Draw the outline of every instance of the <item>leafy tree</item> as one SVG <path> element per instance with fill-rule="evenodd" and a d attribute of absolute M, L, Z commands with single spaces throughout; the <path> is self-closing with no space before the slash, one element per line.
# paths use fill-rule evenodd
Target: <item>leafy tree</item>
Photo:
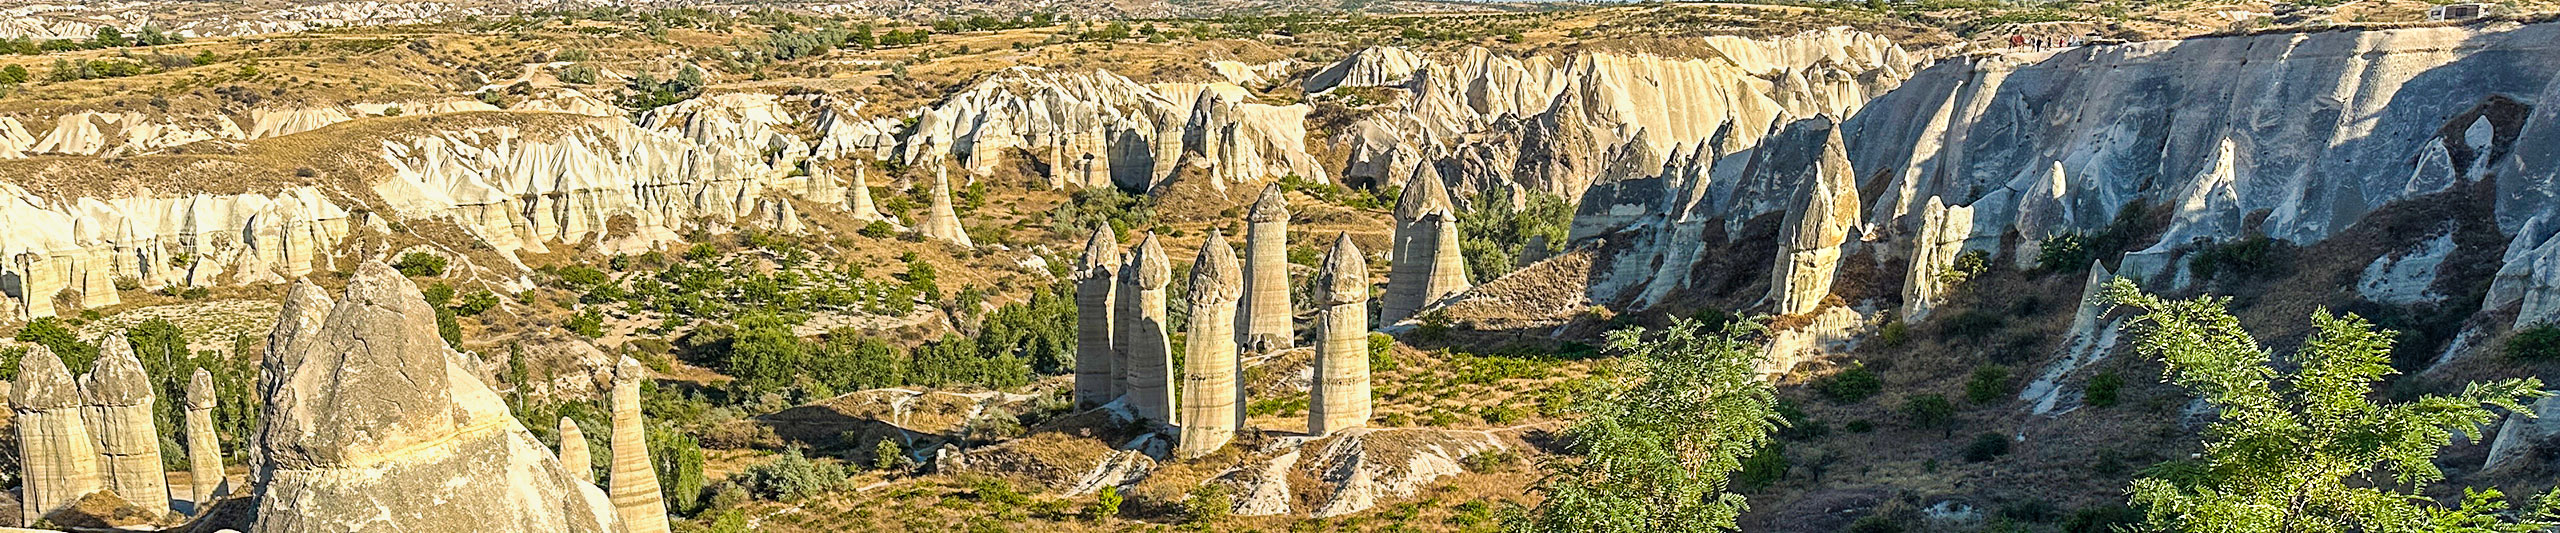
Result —
<path fill-rule="evenodd" d="M 96 345 L 81 340 L 76 333 L 63 325 L 58 318 L 37 318 L 21 328 L 14 337 L 17 341 L 42 345 L 54 352 L 62 361 L 70 372 L 76 375 L 87 373 L 98 357 L 99 350 Z M 15 379 L 18 365 L 12 364 L 7 370 L 7 379 Z"/>
<path fill-rule="evenodd" d="M 653 427 L 647 434 L 651 457 L 657 458 L 656 472 L 661 484 L 663 496 L 672 512 L 689 515 L 700 511 L 706 480 L 703 470 L 705 457 L 701 447 L 694 437 L 686 433 Z"/>
<path fill-rule="evenodd" d="M 1780 422 L 1773 388 L 1754 372 L 1766 354 L 1748 338 L 1763 330 L 1756 322 L 1738 321 L 1717 332 L 1702 331 L 1696 322 L 1679 318 L 1659 336 L 1649 339 L 1642 327 L 1610 332 L 1608 350 L 1624 357 L 1613 371 L 1624 373 L 1576 401 L 1571 410 L 1583 416 L 1563 432 L 1572 457 L 1552 458 L 1541 465 L 1547 476 L 1535 490 L 1544 496 L 1542 503 L 1508 524 L 1516 531 L 1639 532 L 1732 531 L 1747 502 L 1731 491 L 1731 476 L 1743 467 L 1743 460 L 1760 451 Z"/>
<path fill-rule="evenodd" d="M 1507 274 L 1530 255 L 1546 256 L 1560 251 L 1569 233 L 1574 207 L 1560 196 L 1532 192 L 1515 208 L 1509 189 L 1494 188 L 1478 196 L 1473 203 L 1474 211 L 1460 217 L 1458 224 L 1461 235 L 1461 252 L 1470 273 L 1479 283 Z"/>
<path fill-rule="evenodd" d="M 2433 460 L 2457 433 L 2475 435 L 2498 418 L 2491 406 L 2530 416 L 2524 402 L 2549 394 L 2535 377 L 2469 384 L 2459 395 L 2425 395 L 2408 402 L 2378 402 L 2373 390 L 2384 377 L 2396 373 L 2388 361 L 2393 336 L 2354 315 L 2336 316 L 2323 309 L 2311 316 L 2316 330 L 2294 354 L 2279 362 L 2226 312 L 2227 296 L 2171 301 L 2141 292 L 2129 281 L 2119 279 L 2105 288 L 2106 301 L 2144 311 L 2134 335 L 2138 353 L 2163 360 L 2167 379 L 2217 408 L 2220 417 L 2207 429 L 2205 454 L 2187 472 L 2171 475 L 2158 472 L 2136 481 L 2130 489 L 2132 504 L 2146 510 L 2149 528 L 2165 531 L 2262 532 L 2347 531 L 2524 532 L 2552 527 L 2549 514 L 2513 519 L 2499 518 L 2508 504 L 2494 491 L 2472 492 L 2456 507 L 2447 508 L 2422 496 L 2427 487 L 2445 478 Z M 2560 490 L 2542 496 L 2545 509 L 2560 501 Z"/>

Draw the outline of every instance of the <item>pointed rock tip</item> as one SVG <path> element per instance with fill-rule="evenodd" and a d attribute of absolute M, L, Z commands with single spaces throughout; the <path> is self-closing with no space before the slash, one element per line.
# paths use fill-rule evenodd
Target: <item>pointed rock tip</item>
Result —
<path fill-rule="evenodd" d="M 1344 232 L 1339 235 L 1336 241 L 1324 259 L 1317 283 L 1326 290 L 1321 296 L 1327 305 L 1339 305 L 1359 303 L 1367 301 L 1369 294 L 1368 270 L 1365 257 L 1348 234 Z"/>
<path fill-rule="evenodd" d="M 1108 225 L 1098 225 L 1088 238 L 1082 259 L 1082 270 L 1091 271 L 1105 270 L 1117 267 L 1121 259 L 1118 245 Z"/>
<path fill-rule="evenodd" d="M 620 357 L 615 367 L 614 379 L 618 382 L 637 382 L 648 378 L 650 371 L 647 367 L 635 359 L 628 356 Z"/>
<path fill-rule="evenodd" d="M 98 406 L 123 406 L 138 405 L 154 397 L 153 385 L 124 332 L 114 332 L 98 342 L 100 353 L 95 365 L 82 384 L 82 393 L 88 404 Z"/>
<path fill-rule="evenodd" d="M 44 345 L 32 345 L 21 358 L 20 371 L 11 389 L 11 405 L 20 410 L 48 410 L 81 407 L 83 401 L 79 387 L 59 357 Z"/>
<path fill-rule="evenodd" d="M 1193 266 L 1190 281 L 1191 295 L 1196 300 L 1204 299 L 1211 302 L 1237 300 L 1241 295 L 1241 275 L 1233 249 L 1218 229 L 1213 227 L 1209 230 Z"/>
<path fill-rule="evenodd" d="M 217 401 L 210 373 L 204 368 L 199 367 L 191 375 L 187 389 L 187 406 L 192 409 L 210 409 L 216 407 Z"/>
<path fill-rule="evenodd" d="M 1400 220 L 1415 220 L 1432 211 L 1452 209 L 1454 205 L 1445 185 L 1435 172 L 1426 170 L 1428 166 L 1418 168 L 1413 177 L 1407 180 L 1394 210 L 1395 217 Z"/>
<path fill-rule="evenodd" d="M 1253 203 L 1247 216 L 1248 222 L 1261 223 L 1286 221 L 1289 217 L 1287 202 L 1279 184 L 1273 183 L 1263 188 L 1258 199 Z"/>
<path fill-rule="evenodd" d="M 1133 252 L 1131 268 L 1136 271 L 1135 282 L 1142 289 L 1162 289 L 1170 283 L 1170 262 L 1162 247 L 1158 237 L 1152 232 L 1148 232 L 1141 240 Z"/>

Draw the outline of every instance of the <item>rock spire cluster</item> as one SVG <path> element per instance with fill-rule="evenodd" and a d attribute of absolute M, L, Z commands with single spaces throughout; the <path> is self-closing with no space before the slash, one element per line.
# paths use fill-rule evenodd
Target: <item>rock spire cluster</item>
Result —
<path fill-rule="evenodd" d="M 648 377 L 648 369 L 633 358 L 622 357 L 615 370 L 609 405 L 612 422 L 610 495 L 615 511 L 627 533 L 667 533 L 670 529 L 662 492 L 647 446 L 640 400 L 640 382 Z"/>
<path fill-rule="evenodd" d="M 42 345 L 34 345 L 23 355 L 18 379 L 12 386 L 10 402 L 15 414 L 14 425 L 19 441 L 19 460 L 23 489 L 20 495 L 21 515 L 28 523 L 67 506 L 82 497 L 104 488 L 98 448 L 82 415 L 84 404 L 78 383 L 56 354 Z"/>

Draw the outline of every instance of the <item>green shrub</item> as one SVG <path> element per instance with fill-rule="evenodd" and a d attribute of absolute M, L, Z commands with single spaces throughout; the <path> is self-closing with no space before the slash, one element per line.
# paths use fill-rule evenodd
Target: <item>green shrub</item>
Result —
<path fill-rule="evenodd" d="M 1226 520 L 1233 508 L 1232 496 L 1224 486 L 1213 484 L 1203 484 L 1193 487 L 1181 502 L 1180 509 L 1182 521 L 1187 524 L 1195 525 L 1206 525 Z"/>
<path fill-rule="evenodd" d="M 448 266 L 447 260 L 441 256 L 423 252 L 410 252 L 401 256 L 392 266 L 404 275 L 411 277 L 432 277 L 441 276 Z"/>
<path fill-rule="evenodd" d="M 1904 346 L 1909 341 L 1909 328 L 1906 322 L 1897 320 L 1886 323 L 1882 328 L 1878 336 L 1881 346 L 1888 348 L 1898 348 Z"/>
<path fill-rule="evenodd" d="M 2117 404 L 2123 383 L 2122 377 L 2113 371 L 2109 370 L 2100 372 L 2090 378 L 2084 389 L 2084 403 L 2089 406 L 2102 408 L 2111 407 Z"/>
<path fill-rule="evenodd" d="M 2541 361 L 2560 360 L 2560 326 L 2552 323 L 2539 323 L 2514 332 L 2505 344 L 2503 352 L 2511 358 L 2529 361 Z"/>
<path fill-rule="evenodd" d="M 2145 519 L 2143 513 L 2123 505 L 2102 505 L 2075 510 L 2063 520 L 2061 530 L 2065 533 L 2105 533 L 2117 531 L 2119 527 L 2127 527 L 2141 525 Z"/>
<path fill-rule="evenodd" d="M 1986 432 L 1979 435 L 1964 448 L 1963 457 L 1967 462 L 1984 462 L 2009 453 L 2011 439 L 1996 433 Z"/>
<path fill-rule="evenodd" d="M 2004 399 L 2011 392 L 2010 371 L 2006 367 L 1992 365 L 1976 369 L 1966 386 L 1966 396 L 1969 401 L 1976 404 L 1991 404 Z"/>
<path fill-rule="evenodd" d="M 1124 498 L 1115 486 L 1105 486 L 1098 492 L 1096 502 L 1086 510 L 1086 515 L 1089 519 L 1098 520 L 1119 515 Z"/>
<path fill-rule="evenodd" d="M 2196 280 L 2212 281 L 2225 273 L 2244 278 L 2263 277 L 2277 273 L 2282 266 L 2281 258 L 2284 244 L 2257 232 L 2232 241 L 2208 244 L 2189 255 L 2189 267 Z"/>
<path fill-rule="evenodd" d="M 1915 428 L 1949 428 L 1956 410 L 1953 403 L 1940 394 L 1924 394 L 1907 399 L 1900 410 L 1910 425 Z"/>
<path fill-rule="evenodd" d="M 1753 492 L 1767 487 L 1783 479 L 1791 465 L 1782 441 L 1773 439 L 1767 442 L 1755 453 L 1742 461 L 1740 470 L 1735 473 L 1733 482 L 1736 488 L 1745 492 Z"/>
<path fill-rule="evenodd" d="M 727 480 L 758 496 L 770 499 L 794 501 L 836 489 L 842 486 L 847 476 L 841 465 L 832 461 L 813 460 L 803 455 L 798 448 L 787 449 L 772 462 L 749 467 Z"/>
<path fill-rule="evenodd" d="M 882 438 L 877 442 L 872 451 L 873 456 L 871 465 L 873 470 L 887 471 L 904 469 L 907 465 L 907 458 L 904 451 L 895 438 Z"/>
<path fill-rule="evenodd" d="M 885 221 L 872 221 L 856 231 L 858 235 L 868 238 L 878 239 L 892 237 L 897 233 L 894 226 Z"/>
<path fill-rule="evenodd" d="M 1879 376 L 1861 364 L 1836 373 L 1818 380 L 1814 385 L 1815 389 L 1825 398 L 1836 403 L 1856 403 L 1867 399 L 1882 391 L 1882 384 Z"/>
<path fill-rule="evenodd" d="M 1396 369 L 1397 363 L 1393 355 L 1393 348 L 1396 342 L 1392 336 L 1382 333 L 1372 333 L 1368 334 L 1367 341 L 1368 353 L 1372 372 L 1384 372 Z"/>

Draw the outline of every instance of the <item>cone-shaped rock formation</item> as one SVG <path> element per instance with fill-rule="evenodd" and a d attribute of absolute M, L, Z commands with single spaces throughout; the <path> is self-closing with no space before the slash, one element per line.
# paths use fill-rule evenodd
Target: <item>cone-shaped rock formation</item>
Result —
<path fill-rule="evenodd" d="M 593 460 L 583 429 L 573 420 L 565 416 L 559 420 L 558 433 L 560 441 L 559 458 L 573 479 L 591 485 L 595 484 L 594 470 L 592 464 Z"/>
<path fill-rule="evenodd" d="M 1118 354 L 1114 352 L 1114 293 L 1117 286 L 1114 273 L 1121 261 L 1118 245 L 1107 225 L 1097 227 L 1090 236 L 1073 276 L 1078 309 L 1074 396 L 1079 405 L 1098 405 L 1110 402 L 1121 394 L 1117 364 Z"/>
<path fill-rule="evenodd" d="M 13 424 L 19 440 L 19 460 L 22 488 L 20 495 L 21 515 L 27 523 L 72 504 L 81 497 L 104 488 L 97 448 L 81 413 L 85 404 L 78 385 L 58 357 L 41 344 L 30 346 L 22 358 L 18 378 L 12 386 L 10 401 L 15 417 Z"/>
<path fill-rule="evenodd" d="M 1136 245 L 1119 273 L 1117 325 L 1120 329 L 1119 342 L 1124 348 L 1117 366 L 1129 380 L 1122 387 L 1129 407 L 1136 417 L 1161 423 L 1171 423 L 1173 370 L 1171 366 L 1167 302 L 1167 288 L 1171 274 L 1169 262 L 1156 236 L 1150 232 Z"/>
<path fill-rule="evenodd" d="M 1288 248 L 1288 225 L 1290 214 L 1280 186 L 1276 183 L 1266 187 L 1249 211 L 1243 272 L 1245 284 L 1239 308 L 1238 338 L 1241 349 L 1252 352 L 1266 352 L 1290 348 L 1294 345 L 1293 308 L 1290 299 Z"/>
<path fill-rule="evenodd" d="M 1779 236 L 1782 242 L 1768 299 L 1774 303 L 1776 314 L 1799 314 L 1814 311 L 1829 294 L 1841 253 L 1840 247 L 1860 217 L 1859 195 L 1838 129 L 1835 125 L 1829 128 L 1819 161 L 1789 205 Z"/>
<path fill-rule="evenodd" d="M 1346 232 L 1340 235 L 1325 259 L 1315 287 L 1319 308 L 1308 430 L 1310 436 L 1324 436 L 1343 430 L 1364 426 L 1372 413 L 1368 351 L 1367 305 L 1369 298 L 1369 278 L 1366 259 Z"/>
<path fill-rule="evenodd" d="M 610 405 L 612 418 L 611 500 L 627 533 L 667 533 L 670 529 L 660 485 L 647 448 L 639 395 L 641 380 L 646 379 L 648 370 L 635 360 L 625 356 L 616 367 Z"/>
<path fill-rule="evenodd" d="M 97 444 L 101 474 L 105 487 L 141 509 L 163 515 L 169 512 L 169 496 L 166 474 L 162 467 L 161 440 L 154 416 L 156 397 L 154 386 L 125 335 L 118 331 L 99 341 L 100 357 L 80 387 L 86 403 L 84 415 Z"/>
<path fill-rule="evenodd" d="M 1426 170 L 1417 172 L 1407 183 L 1394 211 L 1396 222 L 1390 258 L 1391 262 L 1386 298 L 1381 304 L 1380 324 L 1392 324 L 1412 317 L 1422 309 L 1466 290 L 1469 285 L 1455 229 L 1455 209 L 1445 185 L 1436 174 Z"/>
<path fill-rule="evenodd" d="M 277 377 L 260 432 L 261 469 L 256 520 L 249 533 L 362 533 L 456 531 L 483 533 L 603 533 L 620 531 L 604 492 L 579 484 L 510 412 L 505 404 L 437 334 L 433 311 L 412 282 L 378 260 L 359 265 L 340 302 L 332 305 L 299 286 L 287 300 L 271 342 L 265 372 Z M 326 314 L 315 329 L 308 321 L 313 314 Z"/>
<path fill-rule="evenodd" d="M 919 229 L 926 238 L 942 241 L 964 247 L 973 247 L 972 242 L 961 225 L 952 203 L 952 192 L 947 175 L 947 171 L 937 168 L 930 194 L 930 203 L 926 216 Z"/>
<path fill-rule="evenodd" d="M 1216 228 L 1211 228 L 1195 261 L 1189 281 L 1189 327 L 1182 373 L 1184 379 L 1180 412 L 1181 431 L 1176 456 L 1187 459 L 1202 456 L 1222 448 L 1231 441 L 1242 420 L 1241 382 L 1238 378 L 1240 363 L 1232 330 L 1242 283 L 1234 251 Z"/>
<path fill-rule="evenodd" d="M 189 499 L 195 504 L 194 512 L 200 515 L 210 509 L 211 503 L 219 497 L 224 479 L 222 454 L 219 441 L 212 422 L 212 415 L 217 403 L 211 376 L 205 369 L 197 368 L 191 377 L 187 390 L 185 418 L 185 445 L 189 462 L 190 484 Z"/>

